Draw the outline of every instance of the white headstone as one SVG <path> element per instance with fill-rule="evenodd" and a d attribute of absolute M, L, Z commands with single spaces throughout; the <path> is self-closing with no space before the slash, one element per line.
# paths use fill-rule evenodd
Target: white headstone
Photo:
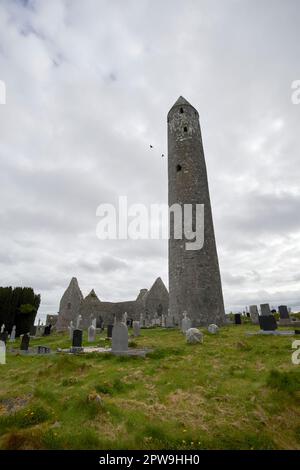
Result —
<path fill-rule="evenodd" d="M 6 365 L 6 346 L 4 341 L 0 341 L 0 364 L 4 365 L 5 363 Z"/>
<path fill-rule="evenodd" d="M 5 329 L 5 324 L 2 324 L 1 329 L 1 333 L 4 333 Z"/>
<path fill-rule="evenodd" d="M 208 332 L 212 334 L 217 334 L 219 331 L 219 327 L 215 324 L 210 324 L 207 329 L 208 329 Z"/>
<path fill-rule="evenodd" d="M 162 314 L 161 319 L 161 326 L 164 327 L 166 326 L 166 318 L 164 314 Z"/>
<path fill-rule="evenodd" d="M 71 341 L 73 338 L 73 334 L 75 327 L 74 329 L 73 321 L 71 321 L 69 327 L 68 326 L 69 332 L 69 336 Z"/>
<path fill-rule="evenodd" d="M 192 324 L 191 320 L 188 318 L 186 310 L 183 314 L 183 317 L 181 325 L 182 332 L 184 333 L 191 328 Z"/>
<path fill-rule="evenodd" d="M 201 331 L 199 329 L 195 328 L 190 328 L 190 329 L 186 331 L 186 339 L 187 343 L 194 344 L 199 343 L 203 343 L 203 335 Z"/>
<path fill-rule="evenodd" d="M 77 320 L 76 329 L 79 329 L 80 327 L 81 322 L 82 320 L 82 316 L 80 315 L 78 315 Z"/>
<path fill-rule="evenodd" d="M 95 342 L 96 340 L 96 329 L 93 324 L 88 328 L 88 342 Z"/>
<path fill-rule="evenodd" d="M 123 316 L 123 324 L 124 322 L 126 326 L 127 324 L 127 319 L 128 315 L 126 311 Z"/>
<path fill-rule="evenodd" d="M 136 337 L 140 335 L 140 325 L 139 321 L 133 321 L 133 335 Z"/>
<path fill-rule="evenodd" d="M 16 325 L 14 325 L 11 332 L 10 338 L 10 342 L 11 342 L 15 341 L 16 333 Z"/>

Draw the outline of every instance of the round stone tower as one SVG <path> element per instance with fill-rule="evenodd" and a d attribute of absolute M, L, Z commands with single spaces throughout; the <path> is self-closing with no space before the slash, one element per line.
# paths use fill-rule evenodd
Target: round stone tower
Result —
<path fill-rule="evenodd" d="M 171 211 L 170 226 L 169 255 L 169 299 L 170 313 L 180 320 L 186 311 L 194 326 L 206 325 L 213 323 L 220 325 L 224 323 L 225 316 L 221 280 L 215 240 L 207 176 L 199 119 L 199 115 L 196 109 L 181 96 L 168 112 L 168 188 L 169 208 L 174 204 L 179 204 L 184 215 L 183 207 L 187 204 L 192 205 L 193 209 L 191 225 L 193 232 L 200 221 L 196 217 L 196 204 L 204 205 L 204 240 L 203 247 L 199 249 L 187 249 L 187 244 L 191 240 L 183 235 L 183 239 L 177 239 L 174 233 L 174 221 Z"/>

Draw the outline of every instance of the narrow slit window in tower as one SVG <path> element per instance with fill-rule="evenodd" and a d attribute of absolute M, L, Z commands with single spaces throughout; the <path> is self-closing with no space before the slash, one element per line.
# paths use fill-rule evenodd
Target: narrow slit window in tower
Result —
<path fill-rule="evenodd" d="M 176 171 L 179 172 L 180 172 L 182 168 L 180 164 L 179 163 L 176 167 Z"/>
<path fill-rule="evenodd" d="M 184 111 L 182 107 L 180 109 L 180 113 L 184 113 Z"/>
<path fill-rule="evenodd" d="M 188 130 L 186 125 L 184 128 L 184 132 L 187 132 Z"/>

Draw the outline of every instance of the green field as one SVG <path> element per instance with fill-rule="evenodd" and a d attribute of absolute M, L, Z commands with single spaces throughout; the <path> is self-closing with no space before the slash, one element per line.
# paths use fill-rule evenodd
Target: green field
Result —
<path fill-rule="evenodd" d="M 142 335 L 133 341 L 132 346 L 153 348 L 153 352 L 145 358 L 127 357 L 116 357 L 108 354 L 32 356 L 7 354 L 7 364 L 0 367 L 0 449 L 253 449 L 300 449 L 300 367 L 291 363 L 292 343 L 298 337 L 246 336 L 244 332 L 259 329 L 253 325 L 232 326 L 223 327 L 219 335 L 210 335 L 204 331 L 204 344 L 186 345 L 184 336 L 178 330 L 154 329 L 142 330 Z M 53 348 L 70 346 L 68 336 L 57 334 L 47 338 L 31 340 L 31 347 L 42 343 Z"/>

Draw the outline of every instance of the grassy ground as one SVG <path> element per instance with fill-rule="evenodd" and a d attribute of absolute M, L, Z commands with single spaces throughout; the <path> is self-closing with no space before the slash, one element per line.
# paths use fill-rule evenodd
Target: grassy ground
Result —
<path fill-rule="evenodd" d="M 187 345 L 183 335 L 177 330 L 156 329 L 142 330 L 142 336 L 134 340 L 138 347 L 152 347 L 155 351 L 146 358 L 122 358 L 109 355 L 94 355 L 74 356 L 58 354 L 38 357 L 8 355 L 6 365 L 0 365 L 0 449 L 158 449 L 162 448 L 183 449 L 300 449 L 300 366 L 291 364 L 292 342 L 297 337 L 245 336 L 246 331 L 259 329 L 251 325 L 224 327 L 216 337 L 205 332 L 203 345 Z M 68 335 L 54 335 L 47 338 L 32 340 L 30 345 L 47 344 L 52 348 L 69 346 Z"/>

